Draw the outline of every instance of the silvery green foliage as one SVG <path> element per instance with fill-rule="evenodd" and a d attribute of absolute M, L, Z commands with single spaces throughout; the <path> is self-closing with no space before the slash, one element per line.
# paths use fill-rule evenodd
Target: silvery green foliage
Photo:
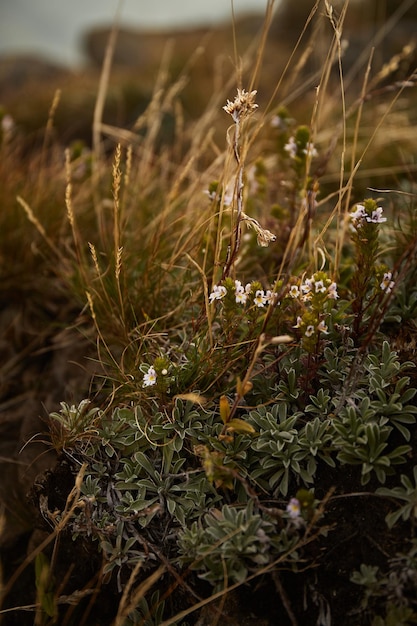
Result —
<path fill-rule="evenodd" d="M 239 417 L 253 427 L 255 434 L 236 433 L 231 437 L 222 437 L 222 425 L 216 404 L 203 407 L 177 398 L 169 409 L 161 410 L 156 403 L 147 405 L 146 412 L 139 406 L 116 408 L 111 415 L 94 412 L 94 436 L 83 438 L 71 450 L 71 459 L 88 464 L 80 492 L 85 503 L 72 521 L 73 536 L 85 534 L 98 541 L 106 559 L 105 572 L 114 572 L 119 581 L 123 570 L 141 562 L 144 573 L 156 566 L 162 553 L 175 567 L 195 570 L 198 576 L 216 586 L 221 586 L 225 580 L 238 583 L 274 563 L 295 564 L 300 555 L 307 518 L 292 521 L 286 513 L 286 504 L 299 488 L 313 489 L 320 471 L 332 472 L 342 466 L 358 466 L 358 481 L 365 485 L 373 478 L 382 483 L 405 461 L 410 448 L 410 428 L 414 425 L 417 407 L 411 403 L 416 393 L 404 371 L 412 364 L 401 363 L 386 341 L 379 350 L 359 358 L 347 340 L 343 345 L 325 348 L 324 358 L 314 372 L 315 388 L 306 392 L 305 365 L 292 354 L 279 360 L 279 372 L 254 380 L 253 397 L 247 399 L 251 409 L 239 408 Z M 400 517 L 407 521 L 415 512 L 415 486 L 403 476 L 401 487 L 381 493 L 399 499 L 404 504 L 388 518 L 393 525 Z M 207 464 L 218 463 L 227 483 L 216 483 L 215 472 L 211 477 Z"/>
<path fill-rule="evenodd" d="M 408 545 L 408 552 L 398 554 L 388 561 L 387 571 L 383 571 L 377 566 L 361 564 L 360 570 L 352 572 L 351 581 L 365 589 L 362 601 L 362 610 L 373 616 L 372 626 L 385 626 L 415 624 L 417 616 L 417 543 L 414 538 Z"/>
<path fill-rule="evenodd" d="M 311 394 L 304 406 L 300 401 L 302 391 L 297 385 L 298 375 L 292 362 L 287 370 L 284 363 L 275 403 L 250 411 L 247 418 L 260 434 L 252 443 L 249 458 L 251 476 L 275 494 L 287 495 L 290 487 L 294 489 L 301 484 L 308 485 L 314 482 L 318 464 L 322 462 L 332 467 L 336 464 L 360 466 L 362 485 L 368 484 L 372 474 L 383 484 L 387 475 L 393 475 L 395 465 L 405 463 L 407 454 L 411 449 L 410 445 L 394 443 L 394 435 L 397 430 L 407 443 L 410 439 L 410 428 L 416 421 L 417 407 L 410 403 L 417 391 L 409 386 L 409 377 L 400 374 L 413 363 L 400 363 L 397 354 L 390 350 L 388 342 L 384 342 L 380 354 L 370 354 L 361 361 L 353 362 L 348 351 L 344 356 L 340 349 L 327 348 L 325 354 L 327 358 L 318 374 L 323 384 L 315 395 Z M 302 406 L 302 410 L 296 410 L 293 406 Z"/>
<path fill-rule="evenodd" d="M 397 500 L 399 505 L 397 509 L 389 513 L 386 517 L 386 521 L 389 528 L 391 528 L 401 519 L 404 521 L 411 520 L 415 523 L 417 516 L 417 466 L 413 467 L 413 479 L 406 475 L 402 474 L 400 479 L 401 485 L 391 488 L 378 488 L 377 494 Z"/>
<path fill-rule="evenodd" d="M 249 574 L 281 557 L 282 562 L 297 561 L 297 547 L 300 537 L 290 524 L 283 528 L 276 522 L 264 519 L 259 512 L 254 512 L 253 502 L 249 502 L 245 508 L 241 509 L 227 505 L 206 514 L 201 523 L 194 522 L 179 534 L 179 562 L 200 572 L 200 577 L 222 588 L 226 579 L 229 583 L 244 582 Z"/>

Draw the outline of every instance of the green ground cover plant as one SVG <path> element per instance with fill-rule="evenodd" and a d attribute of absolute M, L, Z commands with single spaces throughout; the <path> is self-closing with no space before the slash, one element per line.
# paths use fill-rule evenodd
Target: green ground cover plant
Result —
<path fill-rule="evenodd" d="M 269 0 L 256 54 L 235 55 L 233 81 L 217 81 L 200 116 L 187 118 L 181 97 L 187 74 L 169 82 L 169 60 L 164 58 L 149 106 L 129 129 L 107 125 L 101 118 L 110 71 L 111 45 L 102 71 L 94 118 L 92 145 L 62 146 L 52 138 L 56 100 L 50 110 L 43 146 L 35 157 L 13 122 L 13 110 L 2 113 L 2 202 L 2 256 L 15 270 L 5 274 L 4 297 L 20 303 L 30 291 L 35 324 L 60 351 L 63 327 L 76 326 L 84 352 L 85 379 L 71 397 L 61 398 L 25 449 L 43 440 L 54 453 L 54 462 L 28 493 L 42 534 L 18 562 L 4 564 L 2 617 L 5 624 L 97 624 L 157 626 L 203 624 L 411 625 L 417 622 L 417 571 L 415 525 L 417 510 L 417 382 L 415 370 L 417 237 L 414 133 L 415 73 L 397 76 L 398 66 L 412 51 L 403 49 L 397 58 L 374 68 L 370 49 L 359 81 L 345 77 L 343 36 L 350 3 L 311 2 L 305 29 L 279 78 L 261 74 L 275 2 Z M 318 74 L 312 76 L 306 64 L 320 28 L 329 42 Z M 19 359 L 12 358 L 4 366 L 12 371 Z M 399 133 L 392 147 L 390 131 Z"/>

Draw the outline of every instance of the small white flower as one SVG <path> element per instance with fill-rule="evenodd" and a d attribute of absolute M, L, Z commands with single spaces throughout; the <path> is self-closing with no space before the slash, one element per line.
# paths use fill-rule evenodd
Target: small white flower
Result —
<path fill-rule="evenodd" d="M 223 298 L 227 293 L 226 287 L 222 286 L 214 285 L 209 297 L 210 302 L 212 302 L 215 300 L 219 300 Z"/>
<path fill-rule="evenodd" d="M 237 280 L 235 280 L 235 299 L 236 303 L 241 304 L 245 304 L 247 300 L 247 295 L 243 286 L 242 285 L 241 281 Z"/>
<path fill-rule="evenodd" d="M 373 223 L 377 224 L 386 222 L 388 219 L 382 216 L 383 211 L 383 207 L 378 207 L 374 210 L 373 210 L 371 215 L 368 215 L 365 209 L 365 206 L 361 204 L 356 204 L 356 210 L 350 213 L 351 218 L 354 226 L 359 227 L 364 220 L 369 223 Z"/>
<path fill-rule="evenodd" d="M 255 294 L 254 302 L 260 309 L 260 307 L 264 307 L 266 302 L 266 298 L 263 290 L 257 290 Z"/>
<path fill-rule="evenodd" d="M 294 298 L 298 298 L 300 295 L 300 291 L 297 285 L 292 285 L 289 291 L 289 293 L 290 297 Z"/>
<path fill-rule="evenodd" d="M 355 222 L 359 222 L 367 216 L 367 214 L 364 205 L 360 204 L 356 204 L 356 210 L 350 213 L 350 218 Z"/>
<path fill-rule="evenodd" d="M 325 333 L 323 334 L 328 334 L 328 328 L 324 321 L 320 321 L 320 322 L 317 327 L 317 331 L 320 332 Z"/>
<path fill-rule="evenodd" d="M 156 372 L 153 366 L 150 366 L 148 371 L 143 377 L 143 387 L 146 387 L 151 386 L 156 384 L 157 376 Z"/>
<path fill-rule="evenodd" d="M 377 209 L 373 211 L 371 217 L 367 216 L 366 218 L 368 222 L 377 223 L 382 223 L 387 221 L 387 218 L 383 217 L 382 218 L 383 209 L 382 207 L 377 207 Z"/>
<path fill-rule="evenodd" d="M 332 299 L 336 299 L 339 297 L 337 291 L 337 284 L 334 282 L 332 282 L 328 287 L 328 298 Z"/>
<path fill-rule="evenodd" d="M 286 126 L 285 122 L 282 117 L 278 115 L 274 115 L 271 119 L 271 127 L 281 129 L 285 129 Z"/>
<path fill-rule="evenodd" d="M 233 186 L 228 185 L 225 190 L 223 196 L 223 204 L 226 208 L 232 205 L 234 195 Z M 209 200 L 212 201 L 216 200 L 220 200 L 219 190 L 214 190 L 210 191 L 209 189 L 204 189 L 203 193 L 208 196 Z"/>
<path fill-rule="evenodd" d="M 310 337 L 314 334 L 315 330 L 314 326 L 312 325 L 308 325 L 305 332 L 305 336 L 308 338 Z"/>
<path fill-rule="evenodd" d="M 307 278 L 300 288 L 302 294 L 301 299 L 302 301 L 306 301 L 311 299 L 313 288 L 314 290 L 314 279 L 313 277 L 311 278 Z"/>
<path fill-rule="evenodd" d="M 206 189 L 202 191 L 204 192 L 203 193 L 207 195 L 210 201 L 214 201 L 217 197 L 217 191 L 215 190 L 209 191 L 211 190 Z"/>
<path fill-rule="evenodd" d="M 318 293 L 322 293 L 326 292 L 326 288 L 322 280 L 318 280 L 320 281 L 315 282 L 315 292 Z"/>
<path fill-rule="evenodd" d="M 247 283 L 245 286 L 245 292 L 248 296 L 251 292 L 252 288 L 251 283 Z"/>
<path fill-rule="evenodd" d="M 308 142 L 305 149 L 303 151 L 306 155 L 312 158 L 318 156 L 318 153 L 312 142 Z"/>
<path fill-rule="evenodd" d="M 297 144 L 293 136 L 291 136 L 288 141 L 284 146 L 284 149 L 288 154 L 290 158 L 295 159 L 297 155 Z"/>
<path fill-rule="evenodd" d="M 391 280 L 392 278 L 392 273 L 390 272 L 386 272 L 388 273 L 384 273 L 384 276 L 380 285 L 381 290 L 385 291 L 388 295 L 392 290 L 395 285 L 395 282 Z"/>
<path fill-rule="evenodd" d="M 266 304 L 275 304 L 277 299 L 277 294 L 272 292 L 271 290 L 267 290 L 265 296 L 265 300 Z"/>
<path fill-rule="evenodd" d="M 297 316 L 297 320 L 295 325 L 292 327 L 296 328 L 300 328 L 300 327 L 302 323 L 302 318 L 301 316 Z"/>
<path fill-rule="evenodd" d="M 235 295 L 235 299 L 236 303 L 241 304 L 245 304 L 247 300 L 247 295 L 244 291 L 242 287 L 240 290 L 236 290 Z"/>
<path fill-rule="evenodd" d="M 296 498 L 291 498 L 288 504 L 287 505 L 286 510 L 290 518 L 295 519 L 299 517 L 301 513 L 301 508 L 299 500 Z"/>
<path fill-rule="evenodd" d="M 234 190 L 233 185 L 228 184 L 223 195 L 223 203 L 225 207 L 229 207 L 232 205 L 234 196 Z"/>
<path fill-rule="evenodd" d="M 314 285 L 314 277 L 310 277 L 312 278 L 307 278 L 301 288 L 303 292 L 307 293 L 313 289 Z"/>

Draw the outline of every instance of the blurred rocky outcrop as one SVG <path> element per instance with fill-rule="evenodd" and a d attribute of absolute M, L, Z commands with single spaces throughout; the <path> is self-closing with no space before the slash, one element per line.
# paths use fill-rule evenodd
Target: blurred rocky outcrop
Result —
<path fill-rule="evenodd" d="M 174 82 L 183 73 L 187 78 L 187 84 L 180 93 L 185 115 L 192 117 L 200 115 L 214 92 L 229 81 L 237 80 L 234 37 L 239 58 L 252 49 L 254 59 L 258 50 L 264 18 L 262 13 L 237 16 L 234 29 L 230 21 L 207 27 L 150 31 L 121 26 L 117 33 L 110 84 L 106 95 L 105 123 L 129 127 L 145 109 L 152 94 L 164 54 L 167 60 L 168 84 Z M 75 72 L 59 66 L 50 61 L 28 57 L 15 57 L 0 58 L 0 105 L 8 111 L 25 132 L 36 132 L 44 128 L 56 88 L 63 92 L 55 117 L 55 130 L 64 144 L 79 138 L 89 143 L 100 71 L 109 41 L 111 26 L 92 29 L 83 35 L 83 43 L 88 62 L 85 67 Z M 388 0 L 351 0 L 346 17 L 343 33 L 343 74 L 361 84 L 371 52 L 374 45 L 372 76 L 396 54 L 402 57 L 391 69 L 386 81 L 405 80 L 417 65 L 414 47 L 417 30 L 417 2 L 392 2 Z M 315 3 L 311 0 L 281 0 L 272 21 L 257 81 L 259 96 L 267 102 L 285 67 Z M 313 77 L 311 84 L 317 85 L 326 55 L 334 33 L 323 2 L 313 16 L 292 59 L 287 76 L 292 88 Z M 253 61 L 247 69 L 243 68 L 242 85 L 250 83 L 254 66 Z M 342 10 L 343 0 L 332 0 L 335 20 Z M 407 44 L 411 45 L 406 55 L 403 50 Z M 336 66 L 334 79 L 338 81 Z M 285 96 L 285 85 L 280 94 Z"/>

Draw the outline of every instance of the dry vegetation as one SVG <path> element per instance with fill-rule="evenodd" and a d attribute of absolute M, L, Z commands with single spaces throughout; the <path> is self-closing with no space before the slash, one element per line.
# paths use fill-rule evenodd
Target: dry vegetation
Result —
<path fill-rule="evenodd" d="M 318 1 L 287 3 L 274 18 L 274 0 L 269 0 L 256 34 L 251 20 L 237 21 L 202 40 L 207 49 L 190 56 L 196 36 L 178 37 L 177 47 L 165 46 L 155 75 L 156 54 L 147 68 L 115 68 L 111 59 L 121 53 L 113 32 L 99 74 L 65 78 L 66 87 L 52 98 L 32 85 L 30 112 L 20 90 L 8 94 L 2 111 L 0 174 L 0 254 L 2 271 L 1 392 L 2 613 L 3 624 L 104 624 L 121 625 L 288 624 L 405 625 L 417 623 L 417 545 L 414 537 L 417 495 L 415 372 L 417 289 L 415 43 L 407 37 L 405 24 L 417 13 L 416 1 L 368 3 L 369 23 L 359 3 Z"/>

